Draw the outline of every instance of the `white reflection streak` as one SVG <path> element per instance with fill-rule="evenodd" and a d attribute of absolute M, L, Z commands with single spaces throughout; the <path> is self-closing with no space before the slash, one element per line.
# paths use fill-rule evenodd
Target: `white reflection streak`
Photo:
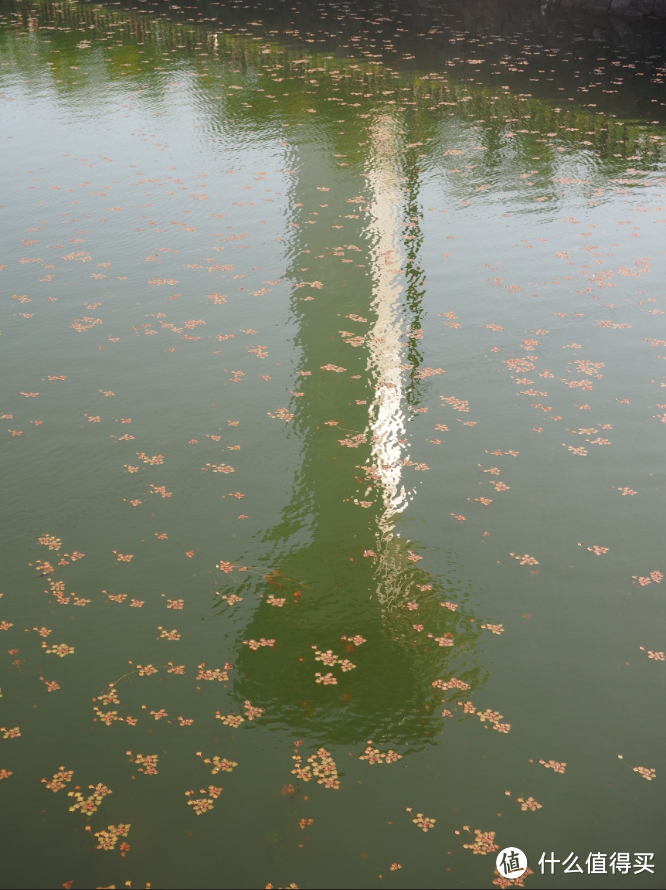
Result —
<path fill-rule="evenodd" d="M 370 254 L 374 293 L 372 306 L 378 318 L 369 333 L 368 342 L 371 363 L 377 376 L 375 396 L 370 412 L 370 426 L 373 436 L 372 450 L 373 462 L 383 489 L 384 512 L 377 520 L 383 537 L 390 539 L 393 526 L 393 516 L 406 508 L 408 501 L 402 477 L 401 447 L 398 441 L 405 432 L 405 421 L 401 407 L 404 387 L 400 365 L 401 358 L 400 333 L 403 322 L 400 305 L 404 279 L 395 273 L 401 268 L 402 256 L 401 228 L 403 197 L 399 184 L 401 170 L 398 162 L 400 137 L 396 120 L 382 121 L 373 132 L 374 148 L 368 179 L 374 198 L 369 206 L 374 221 L 368 226 L 371 239 Z"/>

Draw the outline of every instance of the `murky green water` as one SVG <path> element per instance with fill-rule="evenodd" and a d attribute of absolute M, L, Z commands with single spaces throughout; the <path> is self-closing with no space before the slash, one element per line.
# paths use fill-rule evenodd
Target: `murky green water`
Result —
<path fill-rule="evenodd" d="M 529 856 L 528 886 L 662 886 L 665 599 L 663 503 L 666 422 L 664 33 L 619 19 L 561 16 L 520 4 L 191 6 L 5 2 L 0 5 L 1 197 L 0 307 L 3 444 L 2 677 L 0 752 L 3 857 L 1 886 L 279 887 L 486 887 L 498 882 L 493 847 L 519 846 Z M 588 853 L 630 853 L 630 874 L 586 875 Z M 563 860 L 575 852 L 584 873 L 541 875 L 541 853 Z M 641 853 L 654 853 L 654 872 L 633 873 Z M 495 833 L 474 849 L 475 832 Z"/>

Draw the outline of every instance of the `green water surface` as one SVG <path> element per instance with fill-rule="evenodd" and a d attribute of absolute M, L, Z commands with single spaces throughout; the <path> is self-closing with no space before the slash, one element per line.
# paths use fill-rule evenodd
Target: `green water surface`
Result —
<path fill-rule="evenodd" d="M 0 579 L 0 797 L 3 887 L 289 887 L 492 887 L 497 849 L 517 844 L 529 858 L 528 887 L 662 887 L 665 670 L 664 444 L 666 435 L 665 38 L 659 27 L 540 10 L 539 4 L 211 4 L 0 2 L 0 339 L 3 554 Z M 541 875 L 542 852 L 586 862 L 589 852 L 654 853 L 654 873 Z M 104 787 L 90 815 L 72 806 L 100 783 Z M 131 825 L 111 850 L 100 849 L 103 830 Z M 55 793 L 44 784 L 61 769 L 74 772 Z M 212 774 L 216 755 L 237 765 Z"/>

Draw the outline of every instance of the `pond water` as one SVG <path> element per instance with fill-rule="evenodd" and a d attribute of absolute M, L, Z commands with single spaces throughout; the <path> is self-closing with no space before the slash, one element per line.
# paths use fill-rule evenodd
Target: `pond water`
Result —
<path fill-rule="evenodd" d="M 0 751 L 4 886 L 301 887 L 507 887 L 495 869 L 496 851 L 517 844 L 528 856 L 527 887 L 662 886 L 666 593 L 663 537 L 666 421 L 665 34 L 658 24 L 554 12 L 535 4 L 272 4 L 4 2 L 0 5 L 1 197 L 0 280 L 3 470 Z"/>

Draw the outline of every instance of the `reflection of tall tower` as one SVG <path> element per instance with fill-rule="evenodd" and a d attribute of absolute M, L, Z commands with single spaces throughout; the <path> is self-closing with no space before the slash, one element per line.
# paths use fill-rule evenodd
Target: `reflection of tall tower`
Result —
<path fill-rule="evenodd" d="M 292 309 L 299 323 L 296 344 L 300 351 L 304 397 L 294 399 L 290 438 L 299 439 L 302 466 L 281 522 L 266 532 L 263 542 L 272 544 L 263 564 L 271 571 L 255 583 L 256 574 L 242 583 L 245 590 L 287 601 L 280 608 L 261 602 L 245 632 L 246 638 L 277 640 L 270 652 L 240 647 L 234 691 L 266 708 L 266 716 L 324 744 L 361 742 L 366 739 L 422 744 L 434 731 L 432 716 L 441 697 L 431 684 L 443 674 L 460 673 L 469 684 L 478 685 L 477 670 L 465 671 L 460 646 L 470 647 L 476 636 L 461 613 L 439 607 L 440 584 L 417 566 L 421 558 L 393 533 L 394 518 L 408 503 L 400 440 L 405 431 L 408 378 L 402 336 L 405 327 L 404 276 L 398 274 L 407 253 L 402 233 L 406 199 L 399 182 L 397 142 L 401 138 L 394 120 L 382 122 L 383 139 L 374 139 L 364 200 L 371 221 L 330 229 L 320 217 L 317 225 L 297 228 L 289 247 L 294 278 L 322 281 L 323 289 L 295 289 Z M 303 141 L 291 166 L 299 172 L 290 200 L 306 208 L 322 200 L 316 186 L 325 182 L 328 216 L 347 216 L 358 180 L 328 164 L 332 152 Z M 315 658 L 316 650 L 331 653 L 357 666 L 347 671 Z M 351 346 L 340 330 L 361 324 L 366 333 L 359 346 Z M 315 683 L 315 673 L 332 675 L 336 684 Z M 367 640 L 357 647 L 350 639 L 358 634 Z M 413 628 L 416 622 L 426 625 L 422 634 Z"/>
<path fill-rule="evenodd" d="M 373 435 L 373 457 L 383 488 L 384 510 L 379 521 L 380 536 L 389 536 L 393 527 L 392 516 L 406 507 L 407 497 L 402 476 L 400 438 L 405 434 L 404 403 L 404 372 L 407 368 L 401 368 L 401 331 L 403 324 L 401 301 L 403 290 L 401 267 L 404 260 L 401 227 L 404 198 L 399 184 L 398 145 L 400 141 L 397 120 L 389 118 L 375 126 L 372 157 L 370 161 L 368 183 L 373 196 L 368 206 L 372 220 L 368 228 L 374 293 L 371 306 L 376 318 L 368 342 L 370 366 L 377 378 L 372 425 Z"/>
<path fill-rule="evenodd" d="M 408 408 L 419 397 L 416 371 L 421 362 L 416 335 L 420 326 L 421 275 L 416 261 L 421 237 L 414 237 L 419 177 L 412 158 L 397 148 L 406 126 L 387 114 L 373 130 L 362 196 L 357 173 L 331 162 L 334 147 L 325 122 L 300 131 L 300 143 L 289 166 L 295 169 L 290 205 L 330 205 L 316 218 L 317 224 L 289 230 L 288 256 L 296 282 L 320 280 L 325 287 L 295 289 L 291 311 L 299 329 L 294 342 L 309 377 L 301 378 L 303 397 L 293 399 L 293 420 L 286 429 L 289 443 L 299 449 L 301 467 L 280 522 L 267 529 L 246 562 L 255 564 L 240 586 L 263 596 L 243 636 L 277 640 L 275 649 L 252 651 L 242 645 L 236 660 L 235 692 L 265 708 L 266 719 L 284 723 L 321 743 L 358 742 L 367 739 L 422 743 L 433 732 L 432 719 L 440 695 L 431 683 L 454 672 L 472 685 L 478 685 L 477 668 L 466 672 L 458 644 L 469 646 L 475 639 L 462 615 L 438 606 L 439 583 L 418 567 L 418 556 L 393 531 L 396 514 L 407 506 L 410 488 L 401 458 Z M 275 119 L 264 110 L 247 108 L 242 121 L 273 141 Z M 357 665 L 348 671 L 315 659 L 313 645 Z M 347 221 L 360 197 L 371 220 Z M 209 120 L 223 126 L 225 106 L 208 105 Z M 339 332 L 347 327 L 363 338 L 353 347 Z M 335 675 L 336 685 L 315 684 L 316 672 Z M 286 602 L 280 609 L 264 602 L 270 593 Z M 164 24 L 164 33 L 179 40 L 176 27 Z M 347 369 L 341 372 L 321 370 L 328 364 Z M 361 646 L 341 637 L 365 637 Z M 329 227 L 335 215 L 345 228 Z M 416 622 L 426 625 L 421 635 L 412 628 Z M 236 50 L 246 52 L 245 41 L 237 40 Z M 459 592 L 450 590 L 450 599 L 460 602 Z M 418 602 L 418 610 L 409 611 L 407 602 Z M 132 29 L 145 27 L 131 17 Z M 340 439 L 349 439 L 353 447 L 341 446 Z M 364 558 L 364 549 L 377 554 Z"/>

